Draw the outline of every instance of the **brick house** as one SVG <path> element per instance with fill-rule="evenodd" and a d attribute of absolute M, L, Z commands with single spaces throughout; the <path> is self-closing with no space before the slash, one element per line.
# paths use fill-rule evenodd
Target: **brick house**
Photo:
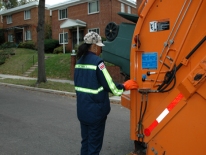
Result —
<path fill-rule="evenodd" d="M 134 14 L 138 14 L 137 13 L 136 3 L 131 1 L 123 0 L 71 0 L 73 1 L 68 1 L 51 6 L 50 9 L 52 12 L 52 38 L 59 40 L 59 44 L 65 44 L 66 48 L 71 51 L 73 49 L 74 45 L 79 43 L 79 42 L 83 41 L 83 37 L 87 32 L 91 31 L 95 31 L 103 37 L 105 37 L 105 29 L 106 25 L 110 22 L 114 22 L 119 25 L 122 22 L 126 22 L 131 23 L 127 20 L 118 15 L 117 12 L 122 12 Z"/>
<path fill-rule="evenodd" d="M 3 19 L 1 15 L 0 16 L 0 20 L 1 18 L 0 24 L 0 28 L 3 28 Z"/>
<path fill-rule="evenodd" d="M 36 46 L 37 44 L 37 33 L 36 28 L 38 24 L 38 2 L 33 2 L 28 4 L 27 4 L 10 9 L 6 10 L 0 12 L 1 18 L 1 22 L 3 26 L 4 34 L 6 43 L 7 42 L 13 42 L 18 44 L 20 42 L 24 42 L 32 39 Z M 50 20 L 50 9 L 49 11 L 47 4 L 45 7 L 45 21 Z"/>

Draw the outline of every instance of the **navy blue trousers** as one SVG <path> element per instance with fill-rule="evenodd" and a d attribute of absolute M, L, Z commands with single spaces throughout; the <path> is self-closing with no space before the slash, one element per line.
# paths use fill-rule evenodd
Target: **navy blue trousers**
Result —
<path fill-rule="evenodd" d="M 82 143 L 81 151 L 81 155 L 99 155 L 99 153 L 101 150 L 103 142 L 104 133 L 105 129 L 105 125 L 107 117 L 104 118 L 104 119 L 94 124 L 90 125 L 82 124 L 84 123 L 80 122 L 81 126 L 81 134 L 82 140 L 81 145 Z"/>

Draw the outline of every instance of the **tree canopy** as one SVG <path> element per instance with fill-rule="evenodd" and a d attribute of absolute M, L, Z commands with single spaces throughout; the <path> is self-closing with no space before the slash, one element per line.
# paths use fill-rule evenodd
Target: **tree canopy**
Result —
<path fill-rule="evenodd" d="M 19 0 L 19 6 L 22 5 L 36 1 L 39 1 L 37 0 Z"/>
<path fill-rule="evenodd" d="M 39 1 L 37 0 L 4 0 L 0 1 L 0 10 L 3 9 L 8 9 L 15 8 L 15 7 L 23 5 L 29 3 L 36 1 Z"/>
<path fill-rule="evenodd" d="M 3 0 L 1 4 L 2 6 L 2 8 L 8 9 L 13 8 L 18 6 L 18 0 Z"/>

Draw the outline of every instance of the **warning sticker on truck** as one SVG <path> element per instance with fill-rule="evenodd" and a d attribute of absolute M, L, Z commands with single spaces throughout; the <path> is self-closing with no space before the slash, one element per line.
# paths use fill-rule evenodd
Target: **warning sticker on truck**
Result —
<path fill-rule="evenodd" d="M 150 32 L 156 32 L 157 30 L 157 21 L 154 21 L 150 22 Z"/>
<path fill-rule="evenodd" d="M 164 19 L 162 20 L 149 22 L 149 26 L 150 32 L 155 32 L 169 30 L 170 28 L 170 23 L 169 19 Z"/>
<path fill-rule="evenodd" d="M 157 70 L 157 52 L 153 52 L 155 53 L 142 53 L 142 69 L 155 70 Z"/>

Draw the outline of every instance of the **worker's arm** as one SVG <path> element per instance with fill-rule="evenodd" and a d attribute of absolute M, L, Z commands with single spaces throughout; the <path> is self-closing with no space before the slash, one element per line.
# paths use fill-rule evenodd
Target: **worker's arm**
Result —
<path fill-rule="evenodd" d="M 123 84 L 120 84 L 114 83 L 111 77 L 106 68 L 105 64 L 102 62 L 100 62 L 97 68 L 97 76 L 99 83 L 103 86 L 104 90 L 105 90 L 112 93 L 117 96 L 122 95 L 122 94 L 125 89 Z"/>

